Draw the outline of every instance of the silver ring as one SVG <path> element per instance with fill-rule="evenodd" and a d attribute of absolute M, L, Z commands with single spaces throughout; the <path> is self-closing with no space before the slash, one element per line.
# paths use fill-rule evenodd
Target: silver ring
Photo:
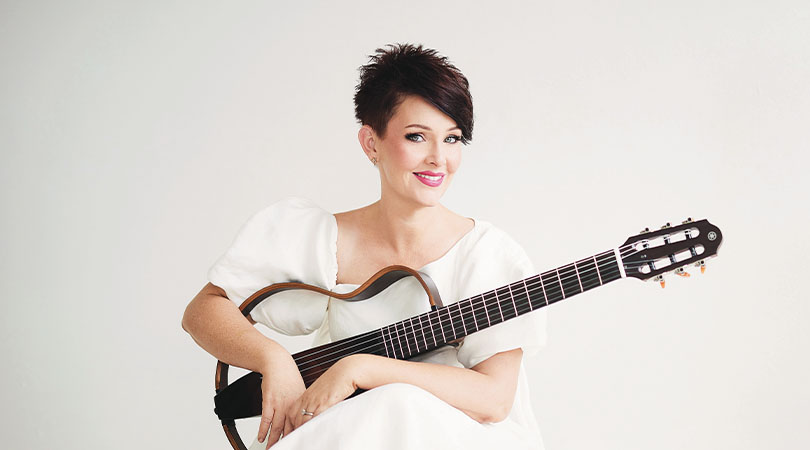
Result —
<path fill-rule="evenodd" d="M 302 409 L 302 415 L 309 416 L 314 416 L 314 412 L 310 412 L 304 409 Z"/>

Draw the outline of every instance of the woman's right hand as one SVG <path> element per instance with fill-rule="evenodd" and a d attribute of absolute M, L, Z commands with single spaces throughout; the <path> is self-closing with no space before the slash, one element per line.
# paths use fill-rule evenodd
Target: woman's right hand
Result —
<path fill-rule="evenodd" d="M 291 404 L 301 396 L 305 390 L 305 385 L 294 361 L 287 352 L 285 357 L 277 353 L 261 372 L 263 376 L 262 381 L 262 416 L 258 434 L 258 440 L 261 444 L 267 438 L 267 449 L 280 439 L 286 423 L 286 412 Z"/>
<path fill-rule="evenodd" d="M 262 417 L 258 438 L 259 442 L 264 442 L 268 437 L 267 448 L 278 441 L 284 430 L 287 408 L 302 395 L 305 390 L 304 382 L 290 353 L 279 344 L 265 336 L 250 323 L 220 287 L 208 283 L 189 304 L 185 311 L 182 323 L 185 330 L 189 332 L 197 343 L 216 358 L 231 365 L 258 372 L 263 375 L 262 386 Z M 271 422 L 277 425 L 271 428 Z"/>

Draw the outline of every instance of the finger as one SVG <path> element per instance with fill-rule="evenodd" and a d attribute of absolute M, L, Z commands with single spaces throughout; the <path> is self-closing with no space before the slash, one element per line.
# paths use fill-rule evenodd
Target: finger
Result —
<path fill-rule="evenodd" d="M 312 412 L 312 414 L 310 415 L 304 415 L 302 419 L 302 425 L 317 416 L 324 411 L 330 407 L 328 406 L 321 405 L 311 410 L 307 409 L 308 412 Z"/>
<path fill-rule="evenodd" d="M 270 431 L 274 410 L 269 407 L 264 407 L 262 413 L 258 435 L 258 442 L 262 443 L 267 436 L 269 429 Z"/>
<path fill-rule="evenodd" d="M 302 415 L 301 424 L 302 425 L 306 423 L 310 420 L 314 418 L 314 415 Z"/>
<path fill-rule="evenodd" d="M 299 427 L 313 418 L 315 414 L 315 409 L 303 408 L 299 412 L 299 418 L 297 423 L 297 427 Z M 304 414 L 305 410 L 307 414 Z"/>
<path fill-rule="evenodd" d="M 292 423 L 289 415 L 288 414 L 285 420 L 284 429 L 283 435 L 286 436 L 294 430 L 294 427 Z"/>
<path fill-rule="evenodd" d="M 274 425 L 270 427 L 270 432 L 268 436 L 267 449 L 274 444 L 279 440 L 284 427 L 285 417 L 285 411 L 280 408 L 276 410 L 273 420 Z"/>

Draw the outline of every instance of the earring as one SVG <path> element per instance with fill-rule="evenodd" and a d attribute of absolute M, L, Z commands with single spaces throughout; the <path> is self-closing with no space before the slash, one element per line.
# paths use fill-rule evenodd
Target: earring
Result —
<path fill-rule="evenodd" d="M 371 160 L 372 164 L 376 166 L 378 161 L 376 157 L 373 157 Z"/>

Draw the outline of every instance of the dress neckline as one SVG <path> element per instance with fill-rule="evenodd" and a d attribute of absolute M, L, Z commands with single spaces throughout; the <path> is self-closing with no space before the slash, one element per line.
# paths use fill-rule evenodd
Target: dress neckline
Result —
<path fill-rule="evenodd" d="M 418 271 L 424 271 L 424 269 L 441 261 L 456 250 L 460 245 L 464 241 L 476 231 L 479 227 L 480 221 L 471 217 L 467 217 L 473 221 L 473 227 L 463 235 L 442 255 L 436 259 L 429 262 L 420 268 L 416 269 Z M 351 286 L 356 287 L 362 284 L 346 283 L 337 283 L 338 264 L 337 263 L 337 241 L 338 229 L 336 217 L 330 213 L 331 220 L 333 231 L 332 260 L 333 262 L 335 286 Z"/>

